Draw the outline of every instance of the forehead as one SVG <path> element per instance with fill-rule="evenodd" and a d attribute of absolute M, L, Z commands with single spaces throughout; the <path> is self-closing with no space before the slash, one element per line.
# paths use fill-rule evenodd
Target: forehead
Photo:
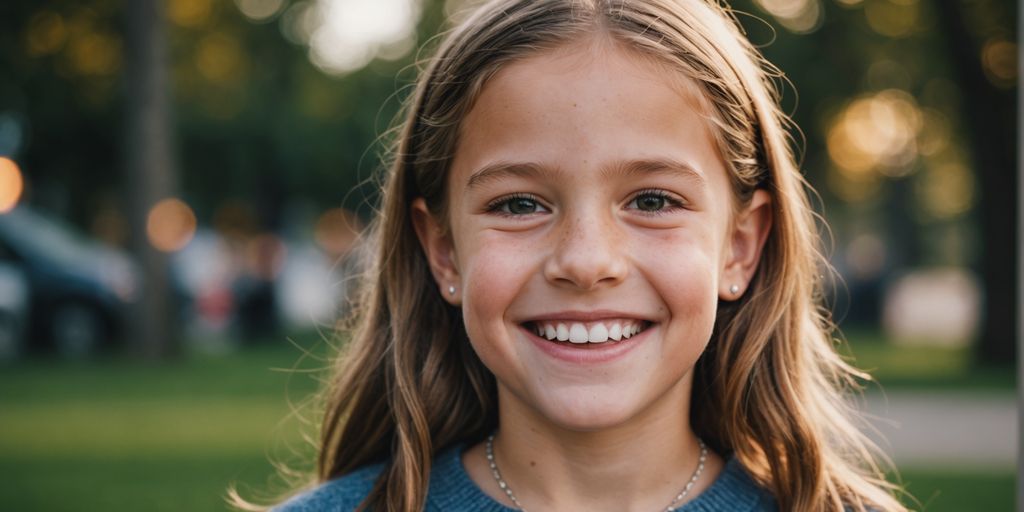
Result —
<path fill-rule="evenodd" d="M 474 170 L 499 162 L 529 162 L 571 173 L 586 175 L 588 169 L 599 170 L 624 161 L 661 159 L 685 162 L 703 174 L 708 182 L 725 181 L 725 169 L 709 128 L 710 124 L 693 82 L 682 74 L 615 43 L 589 41 L 534 55 L 506 65 L 488 81 L 461 127 L 460 140 L 453 162 L 450 183 L 456 186 L 467 183 Z"/>

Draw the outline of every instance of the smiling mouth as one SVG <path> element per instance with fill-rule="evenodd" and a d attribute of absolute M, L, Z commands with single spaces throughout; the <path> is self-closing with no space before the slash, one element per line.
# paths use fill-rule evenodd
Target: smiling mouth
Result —
<path fill-rule="evenodd" d="M 527 322 L 523 324 L 524 328 L 542 338 L 554 342 L 566 342 L 579 345 L 623 341 L 648 329 L 653 324 L 647 321 L 634 319 L 618 320 L 587 322 L 559 321 L 539 321 Z"/>

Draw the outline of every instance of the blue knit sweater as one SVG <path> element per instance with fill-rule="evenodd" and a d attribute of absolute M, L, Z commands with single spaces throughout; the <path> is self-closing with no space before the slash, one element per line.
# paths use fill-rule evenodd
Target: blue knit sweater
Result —
<path fill-rule="evenodd" d="M 513 512 L 517 510 L 502 505 L 479 489 L 471 480 L 461 462 L 462 446 L 455 446 L 438 455 L 432 468 L 426 506 L 426 510 L 434 512 Z M 735 459 L 731 459 L 712 485 L 692 500 L 677 508 L 676 512 L 773 512 L 777 510 L 776 503 L 769 493 L 757 485 Z M 365 467 L 321 485 L 295 497 L 274 509 L 275 512 L 352 511 L 359 505 L 371 489 L 375 480 L 383 466 L 379 464 Z"/>

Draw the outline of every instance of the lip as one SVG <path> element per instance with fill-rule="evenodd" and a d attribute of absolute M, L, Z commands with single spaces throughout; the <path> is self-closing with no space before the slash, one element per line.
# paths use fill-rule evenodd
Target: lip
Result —
<path fill-rule="evenodd" d="M 586 347 L 565 345 L 553 342 L 538 336 L 522 324 L 518 324 L 520 331 L 535 345 L 544 353 L 555 359 L 574 364 L 602 364 L 612 362 L 622 358 L 635 347 L 645 341 L 648 333 L 657 328 L 658 324 L 653 324 L 639 333 L 621 341 L 596 344 L 586 344 Z M 579 315 L 571 317 L 545 317 L 541 320 L 557 320 L 572 319 L 583 320 Z M 615 316 L 606 316 L 590 320 L 595 321 L 604 318 L 621 318 L 622 313 L 616 313 Z"/>

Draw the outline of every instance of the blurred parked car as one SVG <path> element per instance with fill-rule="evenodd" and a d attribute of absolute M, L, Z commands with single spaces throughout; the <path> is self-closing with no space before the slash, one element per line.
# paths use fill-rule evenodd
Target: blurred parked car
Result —
<path fill-rule="evenodd" d="M 18 267 L 6 262 L 0 261 L 0 361 L 10 360 L 19 356 L 23 348 L 24 338 L 24 333 L 28 316 L 28 283 L 23 271 Z"/>
<path fill-rule="evenodd" d="M 29 301 L 27 329 L 27 350 L 53 349 L 63 356 L 81 356 L 97 350 L 120 335 L 127 306 L 136 299 L 138 291 L 138 269 L 127 254 L 81 235 L 72 227 L 22 205 L 0 216 L 0 263 L 19 268 L 27 280 Z"/>

